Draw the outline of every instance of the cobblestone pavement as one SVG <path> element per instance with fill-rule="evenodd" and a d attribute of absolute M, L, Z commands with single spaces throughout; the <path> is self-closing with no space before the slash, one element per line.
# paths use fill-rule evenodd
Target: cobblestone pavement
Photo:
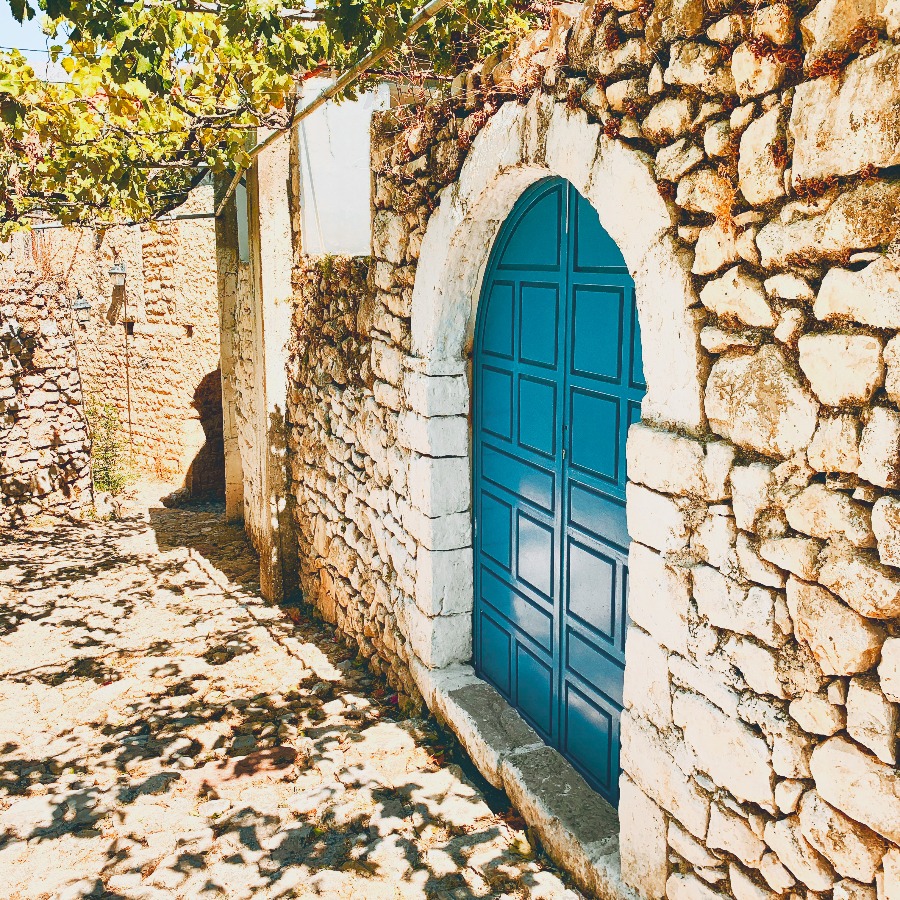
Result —
<path fill-rule="evenodd" d="M 330 628 L 298 611 L 269 607 L 258 596 L 257 566 L 240 528 L 222 524 L 220 507 L 209 505 L 172 510 L 150 500 L 116 522 L 37 526 L 0 534 L 0 893 L 5 898 L 273 898 L 579 898 L 531 846 L 521 823 L 503 798 L 478 779 L 455 744 L 428 719 L 404 717 L 390 693 Z"/>

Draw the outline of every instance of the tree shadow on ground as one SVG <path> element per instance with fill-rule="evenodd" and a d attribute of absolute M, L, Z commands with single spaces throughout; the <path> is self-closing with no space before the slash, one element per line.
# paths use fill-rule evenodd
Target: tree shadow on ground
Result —
<path fill-rule="evenodd" d="M 460 747 L 429 718 L 403 716 L 389 687 L 367 669 L 354 647 L 306 611 L 267 607 L 258 597 L 256 564 L 241 530 L 222 524 L 219 506 L 150 510 L 150 529 L 143 519 L 0 535 L 7 612 L 14 620 L 7 651 L 0 652 L 0 719 L 19 706 L 46 710 L 0 746 L 0 864 L 23 897 L 96 897 L 112 900 L 174 897 L 363 897 L 419 896 L 426 898 L 528 897 L 547 873 L 524 839 L 524 824 L 510 813 L 507 799 L 478 778 Z M 42 648 L 26 666 L 15 641 Z"/>

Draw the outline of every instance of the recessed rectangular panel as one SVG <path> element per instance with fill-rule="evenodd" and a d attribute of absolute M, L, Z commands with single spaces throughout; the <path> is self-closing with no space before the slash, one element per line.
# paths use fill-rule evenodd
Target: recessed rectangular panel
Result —
<path fill-rule="evenodd" d="M 570 442 L 570 465 L 576 466 L 591 474 L 615 484 L 620 480 L 619 464 L 622 435 L 620 431 L 619 400 L 615 397 L 576 389 L 571 391 Z"/>
<path fill-rule="evenodd" d="M 479 622 L 480 627 L 481 667 L 485 675 L 504 693 L 509 695 L 511 690 L 511 636 L 490 617 L 482 611 Z"/>
<path fill-rule="evenodd" d="M 624 288 L 612 286 L 582 286 L 573 288 L 573 342 L 571 350 L 572 370 L 579 374 L 592 376 L 617 383 L 621 380 L 622 322 L 624 299 Z"/>
<path fill-rule="evenodd" d="M 568 543 L 567 568 L 567 610 L 599 633 L 612 644 L 615 640 L 617 621 L 616 600 L 617 596 L 616 571 L 616 560 L 590 547 L 570 539 Z"/>
<path fill-rule="evenodd" d="M 554 532 L 552 527 L 536 521 L 520 512 L 517 517 L 517 539 L 516 543 L 517 577 L 549 599 L 553 598 L 554 558 Z"/>
<path fill-rule="evenodd" d="M 564 751 L 590 778 L 611 801 L 615 802 L 618 795 L 619 757 L 618 710 L 608 709 L 590 699 L 571 685 L 567 685 L 564 701 L 564 726 L 565 742 Z"/>
<path fill-rule="evenodd" d="M 551 666 L 520 645 L 516 645 L 517 705 L 535 727 L 549 738 L 553 730 L 552 724 L 553 692 L 553 672 Z"/>
<path fill-rule="evenodd" d="M 563 243 L 561 233 L 564 226 L 565 204 L 564 187 L 555 186 L 532 199 L 528 199 L 514 230 L 509 234 L 502 250 L 498 269 L 545 270 L 554 270 L 559 268 Z"/>
<path fill-rule="evenodd" d="M 557 350 L 559 335 L 559 287 L 555 284 L 533 284 L 523 283 L 520 288 L 520 312 L 519 353 L 520 360 L 554 369 L 557 363 Z"/>
<path fill-rule="evenodd" d="M 553 645 L 552 632 L 552 615 L 517 591 L 488 569 L 482 568 L 481 572 L 483 600 L 527 635 L 545 650 L 550 653 Z"/>
<path fill-rule="evenodd" d="M 507 570 L 511 569 L 512 556 L 511 552 L 512 540 L 512 506 L 484 491 L 481 495 L 481 512 L 479 526 L 482 552 Z"/>
<path fill-rule="evenodd" d="M 556 451 L 556 436 L 558 417 L 557 387 L 554 382 L 520 375 L 518 380 L 519 400 L 518 440 L 521 445 L 552 458 Z"/>
<path fill-rule="evenodd" d="M 585 486 L 569 482 L 569 520 L 572 524 L 625 554 L 630 541 L 627 528 L 624 496 L 617 499 Z"/>
<path fill-rule="evenodd" d="M 555 499 L 555 473 L 519 458 L 514 457 L 488 445 L 484 445 L 482 451 L 482 474 L 484 478 L 504 488 L 512 494 L 520 496 L 551 513 Z"/>
<path fill-rule="evenodd" d="M 491 287 L 484 312 L 485 320 L 481 337 L 481 345 L 484 353 L 513 359 L 514 349 L 514 285 L 510 282 L 495 281 Z"/>
<path fill-rule="evenodd" d="M 636 401 L 629 401 L 628 406 L 628 421 L 629 427 L 637 422 L 641 421 L 641 403 Z"/>
<path fill-rule="evenodd" d="M 568 671 L 575 673 L 612 704 L 621 707 L 623 700 L 624 678 L 624 652 L 618 648 L 610 648 L 598 641 L 593 641 L 588 634 L 582 635 L 575 627 L 566 629 L 566 663 Z"/>
<path fill-rule="evenodd" d="M 508 440 L 512 440 L 512 429 L 513 376 L 510 372 L 484 366 L 481 371 L 481 408 L 480 412 L 482 426 L 486 431 Z"/>

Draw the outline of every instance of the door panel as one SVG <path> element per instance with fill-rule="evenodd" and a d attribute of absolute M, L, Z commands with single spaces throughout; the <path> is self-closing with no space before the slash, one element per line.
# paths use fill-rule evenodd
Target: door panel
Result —
<path fill-rule="evenodd" d="M 625 438 L 628 426 L 639 418 L 644 386 L 633 285 L 617 246 L 602 228 L 594 208 L 563 179 L 550 179 L 527 190 L 500 231 L 487 269 L 475 332 L 475 660 L 478 671 L 495 685 L 551 745 L 558 747 L 611 803 L 617 800 L 626 609 L 628 536 L 625 526 Z"/>

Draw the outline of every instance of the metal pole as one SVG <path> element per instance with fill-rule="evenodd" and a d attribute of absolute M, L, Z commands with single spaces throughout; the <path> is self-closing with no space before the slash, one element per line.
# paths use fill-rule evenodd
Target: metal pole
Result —
<path fill-rule="evenodd" d="M 129 437 L 130 457 L 133 463 L 133 434 L 131 404 L 130 369 L 129 340 L 129 326 L 127 302 L 127 288 L 123 285 L 124 303 L 125 345 L 126 377 L 127 413 L 128 421 Z"/>

